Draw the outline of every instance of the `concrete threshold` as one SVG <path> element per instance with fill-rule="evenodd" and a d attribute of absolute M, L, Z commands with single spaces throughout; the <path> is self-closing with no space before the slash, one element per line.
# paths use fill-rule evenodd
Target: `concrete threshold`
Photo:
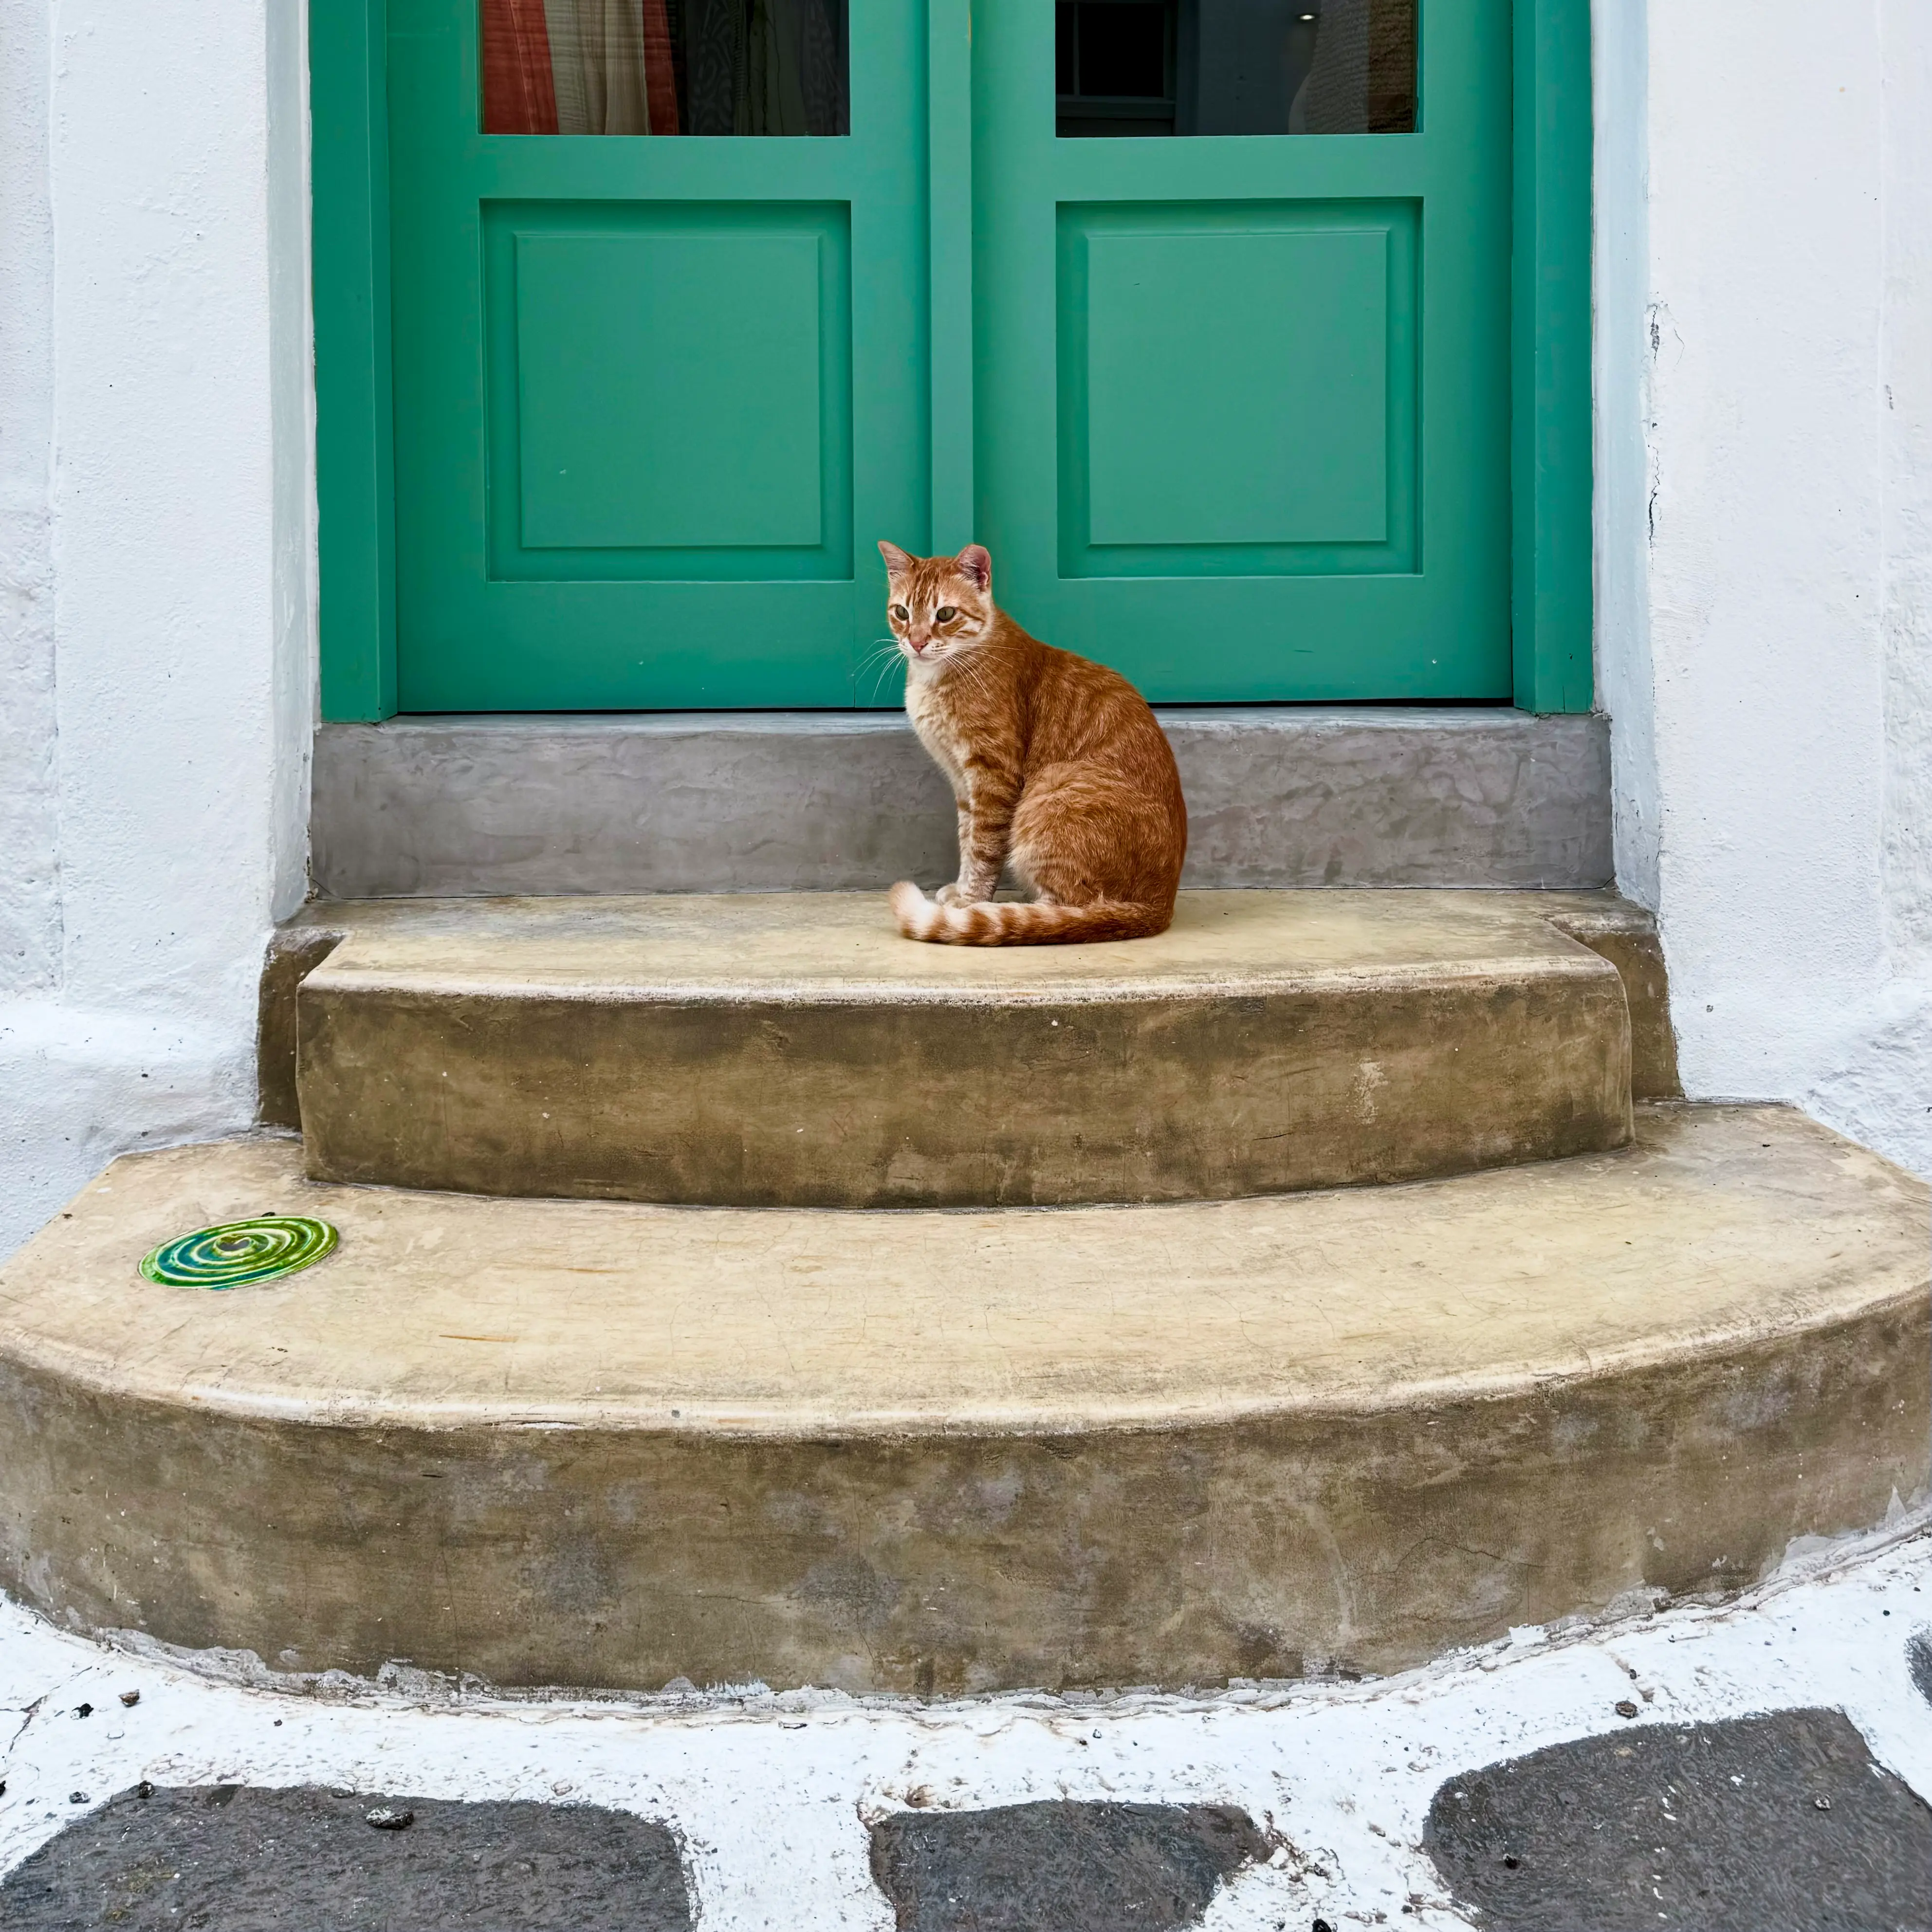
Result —
<path fill-rule="evenodd" d="M 1379 1672 L 1645 1591 L 1720 1594 L 1751 1582 L 1798 1539 L 1869 1526 L 1924 1491 L 1928 1455 L 1928 1188 L 1788 1109 L 1669 1106 L 1640 1109 L 1636 1144 L 1622 1151 L 1408 1186 L 1145 1208 L 874 1214 L 491 1199 L 315 1184 L 292 1139 L 259 1139 L 124 1157 L 0 1271 L 0 1585 L 60 1622 L 374 1675 L 388 1658 L 505 1682 L 658 1688 L 673 1679 L 923 1693 L 1298 1676 L 1309 1657 Z M 321 1216 L 341 1231 L 333 1256 L 277 1283 L 220 1293 L 155 1286 L 136 1272 L 149 1248 L 197 1226 L 271 1212 Z"/>
<path fill-rule="evenodd" d="M 859 890 L 884 887 L 901 877 L 937 884 L 956 870 L 955 813 L 944 782 L 899 712 L 400 716 L 379 724 L 325 724 L 316 736 L 311 820 L 312 863 L 318 889 L 332 897 Z M 1162 710 L 1189 800 L 1192 838 L 1186 884 L 1194 887 L 1425 886 L 1574 890 L 1606 886 L 1613 878 L 1607 720 L 1474 707 L 1180 706 Z"/>

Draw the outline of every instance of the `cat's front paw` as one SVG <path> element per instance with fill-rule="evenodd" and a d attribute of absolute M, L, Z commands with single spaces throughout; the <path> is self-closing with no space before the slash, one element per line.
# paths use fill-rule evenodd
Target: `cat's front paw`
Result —
<path fill-rule="evenodd" d="M 941 906 L 971 902 L 970 895 L 956 881 L 945 884 L 938 888 L 933 896 L 935 902 Z"/>

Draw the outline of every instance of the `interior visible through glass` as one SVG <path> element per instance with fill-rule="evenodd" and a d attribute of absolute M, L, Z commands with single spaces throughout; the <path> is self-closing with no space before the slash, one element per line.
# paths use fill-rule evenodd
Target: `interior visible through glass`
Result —
<path fill-rule="evenodd" d="M 1062 136 L 1411 133 L 1417 123 L 1417 0 L 1055 0 L 1057 133 Z"/>
<path fill-rule="evenodd" d="M 848 0 L 482 0 L 482 126 L 485 134 L 774 136 L 842 135 L 849 133 Z"/>

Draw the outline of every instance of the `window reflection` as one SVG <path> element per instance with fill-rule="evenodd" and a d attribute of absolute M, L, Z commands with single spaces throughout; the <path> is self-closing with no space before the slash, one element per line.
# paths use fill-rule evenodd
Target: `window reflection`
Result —
<path fill-rule="evenodd" d="M 844 134 L 849 131 L 848 0 L 481 0 L 484 132 L 494 134 L 787 136 Z"/>
<path fill-rule="evenodd" d="M 1413 131 L 1416 123 L 1417 0 L 1056 0 L 1057 130 L 1062 136 L 1383 133 Z"/>

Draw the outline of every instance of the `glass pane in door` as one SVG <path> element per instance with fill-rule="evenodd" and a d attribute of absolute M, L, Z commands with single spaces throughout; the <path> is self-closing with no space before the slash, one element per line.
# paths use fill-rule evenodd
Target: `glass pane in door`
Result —
<path fill-rule="evenodd" d="M 1062 136 L 1402 133 L 1417 127 L 1417 0 L 1057 0 L 1055 18 L 1057 131 Z"/>
<path fill-rule="evenodd" d="M 481 0 L 482 130 L 487 134 L 637 135 L 838 136 L 849 134 L 849 0 Z"/>

